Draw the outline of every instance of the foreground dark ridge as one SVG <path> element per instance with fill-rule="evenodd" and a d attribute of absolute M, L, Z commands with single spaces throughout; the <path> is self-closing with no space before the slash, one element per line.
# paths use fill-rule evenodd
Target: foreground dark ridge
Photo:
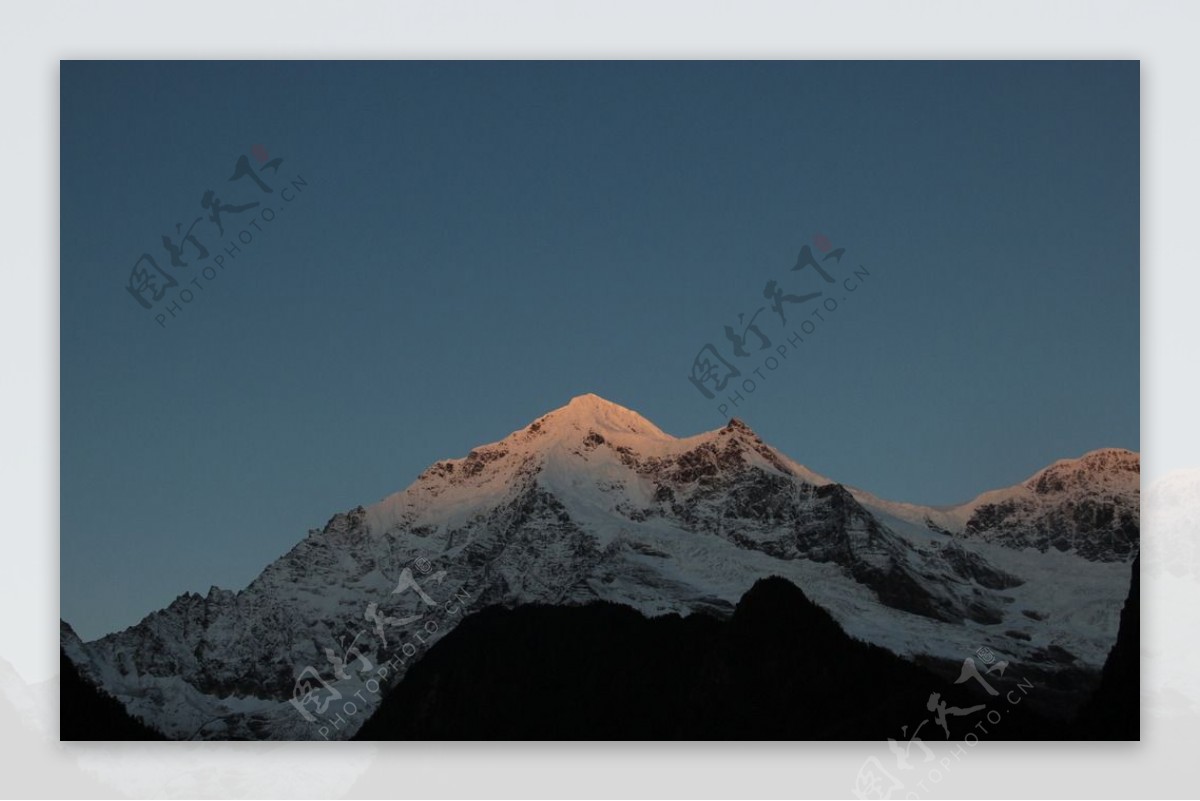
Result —
<path fill-rule="evenodd" d="M 64 652 L 60 650 L 60 741 L 106 741 L 110 740 L 141 741 L 167 739 L 160 733 L 129 715 L 123 704 L 80 674 L 76 666 Z"/>
<path fill-rule="evenodd" d="M 1136 739 L 1139 733 L 1123 719 L 1092 715 L 1085 707 L 1086 730 L 1041 716 L 1031 704 L 1010 705 L 1002 697 L 1008 690 L 1033 696 L 1038 686 L 1024 687 L 1018 664 L 1003 675 L 986 677 L 1002 696 L 990 699 L 973 681 L 959 684 L 878 648 L 849 638 L 831 616 L 785 579 L 773 578 L 757 581 L 727 621 L 703 615 L 647 618 L 627 607 L 601 602 L 573 608 L 532 605 L 511 609 L 493 607 L 471 616 L 415 666 L 354 738 L 366 740 L 415 739 L 661 739 L 884 740 L 931 719 L 921 732 L 924 740 L 944 740 L 926 705 L 934 691 L 951 706 L 1003 705 L 1004 719 L 988 739 Z M 1112 674 L 1102 703 L 1137 697 L 1137 687 Z M 959 740 L 974 724 L 974 718 L 948 718 L 951 739 Z"/>

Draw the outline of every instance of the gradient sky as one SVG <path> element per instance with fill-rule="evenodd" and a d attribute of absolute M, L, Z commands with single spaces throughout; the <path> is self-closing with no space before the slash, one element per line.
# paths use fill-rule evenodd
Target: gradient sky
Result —
<path fill-rule="evenodd" d="M 244 587 L 262 568 L 335 513 L 403 489 L 431 462 L 501 438 L 580 393 L 593 392 L 636 410 L 670 433 L 690 436 L 725 421 L 687 379 L 693 358 L 707 341 L 732 358 L 722 329 L 761 305 L 764 283 L 775 278 L 790 292 L 822 289 L 811 274 L 789 272 L 800 248 L 822 233 L 872 276 L 735 411 L 767 441 L 818 472 L 893 499 L 944 505 L 1017 482 L 1054 460 L 1106 446 L 1139 449 L 1139 67 L 1137 62 L 304 63 L 62 63 L 61 80 L 61 614 L 86 640 L 132 624 L 185 591 Z M 211 188 L 228 201 L 263 198 L 251 184 L 226 182 L 236 160 L 257 144 L 283 160 L 277 184 L 300 174 L 308 185 L 164 330 L 123 289 L 133 263 L 176 225 L 202 214 L 200 196 Z M 785 339 L 768 310 L 760 319 L 765 334 Z"/>

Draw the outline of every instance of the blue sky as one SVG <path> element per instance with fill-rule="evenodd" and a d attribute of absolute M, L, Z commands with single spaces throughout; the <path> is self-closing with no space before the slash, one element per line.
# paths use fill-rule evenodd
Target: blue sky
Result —
<path fill-rule="evenodd" d="M 332 514 L 403 489 L 427 464 L 497 439 L 584 391 L 630 406 L 676 436 L 717 428 L 724 418 L 688 380 L 694 356 L 710 341 L 735 365 L 757 366 L 732 355 L 723 328 L 762 307 L 765 282 L 845 299 L 735 411 L 766 440 L 814 470 L 889 498 L 942 505 L 1017 482 L 1051 461 L 1107 446 L 1139 449 L 1139 68 L 1137 62 L 374 63 L 236 62 L 63 62 L 61 70 L 61 593 L 63 617 L 87 639 L 132 624 L 179 594 L 215 585 L 237 589 Z M 170 270 L 160 237 L 204 214 L 200 197 L 211 188 L 228 204 L 257 201 L 280 211 L 257 231 L 246 226 L 259 210 L 226 214 L 224 238 L 206 218 L 194 229 L 212 257 L 247 229 L 253 237 L 206 283 L 196 263 L 173 273 L 204 285 L 164 328 L 124 288 L 143 251 Z M 852 295 L 825 286 L 812 270 L 789 270 L 818 233 L 847 253 L 831 270 L 839 282 L 861 263 L 871 274 Z M 258 168 L 254 144 L 282 160 L 265 195 L 247 179 L 228 181 L 239 155 Z M 758 320 L 776 346 L 787 331 L 768 308 Z"/>

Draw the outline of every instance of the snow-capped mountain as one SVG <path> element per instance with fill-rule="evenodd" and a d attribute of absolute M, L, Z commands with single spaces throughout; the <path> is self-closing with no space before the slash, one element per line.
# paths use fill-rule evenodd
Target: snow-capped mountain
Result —
<path fill-rule="evenodd" d="M 984 493 L 969 502 L 949 508 L 933 508 L 883 501 L 865 492 L 854 491 L 862 503 L 873 511 L 959 538 L 998 543 L 1013 548 L 1033 548 L 1039 551 L 1070 551 L 1093 561 L 1131 561 L 1139 550 L 1139 512 L 1140 456 L 1127 450 L 1110 448 L 1093 451 L 1077 459 L 1063 459 L 1040 471 L 1016 486 Z"/>
<path fill-rule="evenodd" d="M 782 575 L 831 612 L 849 634 L 905 655 L 959 663 L 985 644 L 1009 659 L 1046 670 L 1098 670 L 1114 641 L 1138 541 L 1137 454 L 1105 450 L 1050 466 L 1019 486 L 991 493 L 949 510 L 887 502 L 828 480 L 774 450 L 736 419 L 718 430 L 687 438 L 669 436 L 636 412 L 586 394 L 495 443 L 431 466 L 408 488 L 370 507 L 339 514 L 310 534 L 239 593 L 213 588 L 204 596 L 188 593 L 129 629 L 84 644 L 65 626 L 62 646 L 83 671 L 126 704 L 130 712 L 173 737 L 283 739 L 345 738 L 352 734 L 419 654 L 475 608 L 533 602 L 572 604 L 598 599 L 627 604 L 647 614 L 708 612 L 723 616 L 760 577 Z"/>

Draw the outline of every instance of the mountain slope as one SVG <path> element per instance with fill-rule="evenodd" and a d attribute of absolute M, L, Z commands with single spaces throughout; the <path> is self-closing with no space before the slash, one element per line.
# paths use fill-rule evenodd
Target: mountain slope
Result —
<path fill-rule="evenodd" d="M 954 507 L 936 508 L 884 501 L 860 490 L 853 493 L 867 508 L 883 516 L 963 539 L 997 543 L 1012 548 L 1031 548 L 1041 551 L 1071 552 L 1093 561 L 1129 561 L 1138 553 L 1140 525 L 1139 514 L 1140 459 L 1137 454 L 1126 450 L 1110 448 L 1093 451 L 1077 459 L 1062 459 L 1013 487 L 987 492 L 966 503 Z"/>

